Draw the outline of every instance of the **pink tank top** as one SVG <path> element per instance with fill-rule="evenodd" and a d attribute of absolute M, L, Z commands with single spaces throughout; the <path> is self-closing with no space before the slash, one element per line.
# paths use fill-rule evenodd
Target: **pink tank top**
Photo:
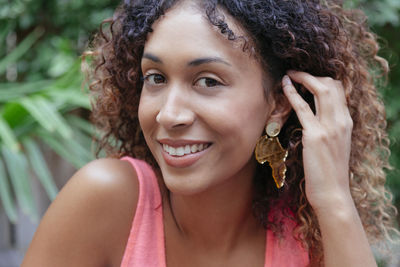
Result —
<path fill-rule="evenodd" d="M 139 195 L 138 202 L 129 237 L 122 261 L 121 267 L 166 267 L 162 201 L 160 191 L 155 173 L 149 165 L 143 161 L 127 157 L 121 158 L 131 163 L 137 174 L 139 183 Z M 284 221 L 283 230 L 283 234 L 284 238 L 279 239 L 269 230 L 266 231 L 266 242 L 265 263 L 264 267 L 301 267 L 309 265 L 308 255 L 299 242 L 294 239 L 291 233 L 294 226 L 293 222 L 288 219 Z"/>

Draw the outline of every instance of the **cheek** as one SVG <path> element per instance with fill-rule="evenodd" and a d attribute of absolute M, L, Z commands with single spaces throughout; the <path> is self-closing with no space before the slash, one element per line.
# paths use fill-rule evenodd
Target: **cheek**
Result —
<path fill-rule="evenodd" d="M 265 127 L 267 116 L 267 112 L 265 109 L 265 105 L 250 105 L 246 108 L 238 111 L 240 125 L 237 125 L 241 132 L 241 134 L 239 137 L 243 140 L 238 140 L 245 144 L 248 148 L 253 149 L 257 141 L 261 135 Z"/>
<path fill-rule="evenodd" d="M 218 104 L 218 109 L 214 109 L 214 114 L 219 114 L 213 116 L 213 124 L 219 133 L 220 138 L 224 143 L 228 140 L 230 144 L 232 143 L 242 147 L 246 147 L 251 150 L 257 141 L 265 127 L 268 113 L 267 102 L 256 98 L 249 97 L 235 98 L 241 101 L 227 101 L 219 105 Z"/>

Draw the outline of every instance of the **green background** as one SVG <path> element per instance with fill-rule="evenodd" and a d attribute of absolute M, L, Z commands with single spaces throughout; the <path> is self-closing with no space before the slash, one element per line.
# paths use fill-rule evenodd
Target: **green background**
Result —
<path fill-rule="evenodd" d="M 82 77 L 80 73 L 80 56 L 102 20 L 111 16 L 119 1 L 103 0 L 0 0 L 0 190 L 1 202 L 11 222 L 17 221 L 16 207 L 18 206 L 34 220 L 38 220 L 38 213 L 33 200 L 29 178 L 32 172 L 39 178 L 50 199 L 54 198 L 58 191 L 48 167 L 42 160 L 43 145 L 49 147 L 77 168 L 94 157 L 90 149 L 90 136 L 94 131 L 87 122 L 89 103 L 85 92 L 81 89 Z M 399 178 L 400 160 L 400 120 L 397 119 L 400 112 L 400 69 L 399 65 L 400 43 L 400 0 L 354 0 L 345 2 L 348 7 L 359 6 L 367 13 L 371 27 L 381 38 L 381 54 L 390 62 L 391 72 L 388 84 L 380 90 L 387 108 L 388 129 L 391 141 L 391 163 L 395 168 L 388 173 L 388 187 L 393 192 L 396 205 L 400 209 L 400 182 Z"/>

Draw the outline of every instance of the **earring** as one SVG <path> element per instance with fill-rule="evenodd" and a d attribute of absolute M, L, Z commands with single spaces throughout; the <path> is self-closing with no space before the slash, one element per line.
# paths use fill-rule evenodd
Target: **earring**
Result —
<path fill-rule="evenodd" d="M 264 164 L 267 160 L 272 170 L 272 175 L 276 184 L 277 188 L 281 188 L 283 185 L 285 180 L 286 168 L 285 162 L 288 154 L 288 151 L 283 148 L 279 141 L 278 137 L 277 137 L 280 131 L 280 125 L 276 122 L 270 122 L 266 127 L 266 132 L 267 134 L 261 137 L 256 144 L 255 153 L 256 160 L 261 164 Z"/>

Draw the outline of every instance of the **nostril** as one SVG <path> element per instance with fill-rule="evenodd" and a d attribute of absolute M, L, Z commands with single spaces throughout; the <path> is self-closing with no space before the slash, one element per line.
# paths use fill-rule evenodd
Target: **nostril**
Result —
<path fill-rule="evenodd" d="M 192 125 L 195 120 L 195 113 L 191 104 L 188 97 L 185 97 L 184 95 L 176 93 L 172 93 L 167 96 L 163 103 L 160 103 L 159 109 L 155 119 L 157 123 L 161 126 L 166 129 L 182 129 L 191 125 Z"/>
<path fill-rule="evenodd" d="M 172 128 L 181 128 L 187 126 L 187 124 L 181 123 L 179 124 L 173 125 Z"/>

